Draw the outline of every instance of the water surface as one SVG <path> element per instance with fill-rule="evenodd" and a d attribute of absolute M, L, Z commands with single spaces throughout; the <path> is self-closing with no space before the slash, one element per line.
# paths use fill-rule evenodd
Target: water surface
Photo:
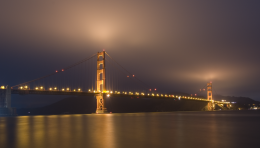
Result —
<path fill-rule="evenodd" d="M 103 114 L 54 115 L 4 117 L 0 117 L 0 147 L 3 148 L 89 148 L 157 148 L 163 147 L 186 148 L 196 147 L 201 148 L 230 148 L 234 147 L 239 148 L 251 147 L 259 146 L 260 128 L 260 111 L 224 111 L 222 112 L 178 112 L 156 113 L 137 113 Z"/>

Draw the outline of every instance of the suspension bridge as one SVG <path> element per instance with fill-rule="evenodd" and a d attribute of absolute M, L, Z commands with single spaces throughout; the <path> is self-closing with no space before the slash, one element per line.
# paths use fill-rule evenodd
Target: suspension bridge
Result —
<path fill-rule="evenodd" d="M 12 86 L 0 86 L 0 114 L 6 114 L 11 115 L 16 113 L 15 108 L 11 108 L 11 94 L 21 94 L 19 95 L 27 94 L 50 95 L 65 95 L 88 96 L 95 96 L 97 102 L 96 113 L 107 113 L 106 100 L 107 97 L 125 97 L 148 98 L 166 99 L 189 100 L 207 102 L 207 106 L 205 106 L 205 110 L 213 110 L 216 103 L 220 102 L 212 100 L 212 83 L 207 83 L 207 99 L 203 98 L 199 98 L 196 96 L 187 96 L 171 94 L 159 93 L 155 88 L 150 86 L 139 79 L 127 70 L 110 56 L 107 52 L 103 51 L 95 54 L 74 64 L 59 70 L 55 70 L 54 72 L 36 79 Z"/>

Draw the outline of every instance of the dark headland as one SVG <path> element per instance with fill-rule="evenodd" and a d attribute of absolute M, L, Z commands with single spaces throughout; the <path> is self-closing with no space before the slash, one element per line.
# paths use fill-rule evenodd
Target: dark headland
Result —
<path fill-rule="evenodd" d="M 199 102 L 191 100 L 166 99 L 137 98 L 133 97 L 125 98 L 121 98 L 115 97 L 113 98 L 107 98 L 106 100 L 107 108 L 108 112 L 119 113 L 143 112 L 157 112 L 180 111 L 203 111 L 206 104 L 206 102 Z M 80 97 L 69 97 L 52 104 L 43 107 L 37 108 L 23 108 L 17 109 L 17 115 L 39 115 L 62 114 L 86 114 L 95 113 L 96 107 L 96 101 L 95 97 L 84 97 L 78 96 Z M 260 106 L 260 102 L 254 100 L 246 97 L 223 96 L 217 95 L 213 99 L 219 101 L 224 100 L 228 102 L 233 102 L 231 110 L 235 110 L 242 109 L 246 110 L 253 106 Z M 217 108 L 217 110 L 224 110 L 228 109 L 224 107 L 222 108 Z"/>

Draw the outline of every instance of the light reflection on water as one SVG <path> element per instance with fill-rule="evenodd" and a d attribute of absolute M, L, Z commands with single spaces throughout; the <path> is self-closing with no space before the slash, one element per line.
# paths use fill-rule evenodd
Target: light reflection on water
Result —
<path fill-rule="evenodd" d="M 85 147 L 98 148 L 102 147 L 109 148 L 140 148 L 147 147 L 151 148 L 168 147 L 208 147 L 212 148 L 227 147 L 243 147 L 256 146 L 260 132 L 260 112 L 254 111 L 249 111 L 243 112 L 182 112 L 160 113 L 139 113 L 117 114 L 103 114 L 73 115 L 59 115 L 37 116 L 0 117 L 0 148 L 55 148 L 59 147 L 64 148 L 87 148 Z"/>

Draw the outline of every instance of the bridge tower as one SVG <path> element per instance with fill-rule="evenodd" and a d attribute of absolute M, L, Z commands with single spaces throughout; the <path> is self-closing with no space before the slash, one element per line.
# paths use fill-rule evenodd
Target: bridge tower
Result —
<path fill-rule="evenodd" d="M 207 100 L 211 101 L 212 99 L 212 83 L 210 82 L 211 83 L 207 83 Z"/>
<path fill-rule="evenodd" d="M 211 111 L 209 110 L 214 110 L 214 103 L 212 101 L 213 101 L 212 96 L 212 82 L 208 83 L 207 84 L 207 100 L 210 101 L 212 102 L 209 102 L 208 105 L 208 110 Z"/>
<path fill-rule="evenodd" d="M 101 52 L 98 52 L 97 55 L 97 74 L 96 89 L 99 94 L 100 95 L 96 96 L 97 102 L 97 106 L 96 113 L 106 113 L 107 111 L 107 109 L 105 105 L 105 93 L 103 92 L 106 92 L 106 81 L 105 64 L 105 51 Z"/>

